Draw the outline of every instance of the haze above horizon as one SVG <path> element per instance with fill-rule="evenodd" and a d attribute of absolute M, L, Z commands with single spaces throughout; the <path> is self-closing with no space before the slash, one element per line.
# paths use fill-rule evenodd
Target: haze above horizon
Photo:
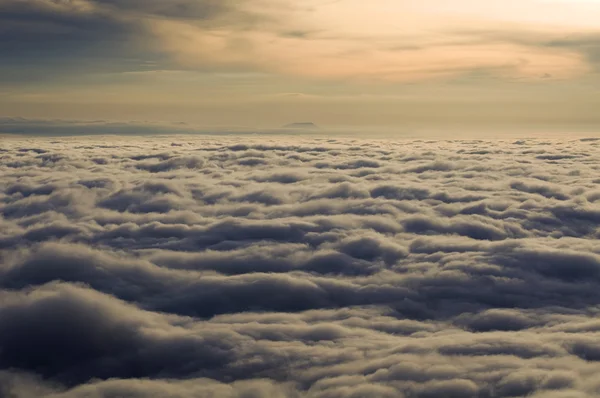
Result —
<path fill-rule="evenodd" d="M 150 1 L 128 0 L 27 0 L 0 0 L 0 116 L 45 119 L 180 122 L 204 125 L 282 126 L 299 121 L 310 121 L 319 126 L 384 126 L 391 129 L 401 126 L 439 129 L 445 127 L 494 130 L 515 126 L 519 128 L 596 131 L 600 123 L 597 109 L 600 104 L 600 27 L 596 20 L 600 12 L 600 1 L 532 0 L 423 0 L 419 1 L 377 0 L 368 3 L 355 0 L 333 1 L 250 0 L 234 1 L 198 0 Z"/>

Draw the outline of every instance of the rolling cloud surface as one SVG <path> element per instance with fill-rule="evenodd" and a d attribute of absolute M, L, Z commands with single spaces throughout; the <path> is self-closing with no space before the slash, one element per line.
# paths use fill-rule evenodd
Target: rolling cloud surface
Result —
<path fill-rule="evenodd" d="M 0 397 L 98 398 L 103 397 L 359 398 L 368 397 L 513 397 L 588 398 L 600 396 L 600 304 L 600 249 L 597 244 L 600 215 L 599 140 L 400 141 L 323 138 L 157 136 L 153 137 L 5 138 L 0 153 Z M 175 13 L 150 2 L 147 13 Z"/>

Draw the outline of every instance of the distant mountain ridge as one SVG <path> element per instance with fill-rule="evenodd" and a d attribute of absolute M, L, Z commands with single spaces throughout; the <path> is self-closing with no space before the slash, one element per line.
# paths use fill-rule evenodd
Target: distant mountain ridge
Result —
<path fill-rule="evenodd" d="M 294 123 L 288 124 L 284 126 L 283 127 L 283 128 L 292 129 L 318 129 L 318 126 L 311 122 L 296 122 Z"/>

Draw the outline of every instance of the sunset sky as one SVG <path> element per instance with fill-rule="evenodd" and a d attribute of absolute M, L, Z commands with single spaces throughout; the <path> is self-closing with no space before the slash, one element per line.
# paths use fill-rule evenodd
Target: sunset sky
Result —
<path fill-rule="evenodd" d="M 600 4 L 600 0 L 0 0 L 0 398 L 600 398 Z"/>
<path fill-rule="evenodd" d="M 207 126 L 279 126 L 289 122 L 309 120 L 324 126 L 525 126 L 593 129 L 600 125 L 600 1 L 583 0 L 203 0 L 0 0 L 0 116 L 49 119 L 106 120 L 138 120 L 184 122 Z"/>

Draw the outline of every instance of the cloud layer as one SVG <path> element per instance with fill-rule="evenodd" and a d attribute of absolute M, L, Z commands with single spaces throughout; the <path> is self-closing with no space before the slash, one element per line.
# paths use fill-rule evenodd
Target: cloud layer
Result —
<path fill-rule="evenodd" d="M 600 395 L 599 293 L 600 251 L 596 245 L 600 215 L 597 169 L 600 160 L 599 141 L 594 139 L 547 141 L 372 141 L 337 138 L 171 136 L 167 137 L 7 138 L 0 149 L 0 370 L 0 397 L 240 397 L 333 398 L 392 397 L 596 397 Z"/>

